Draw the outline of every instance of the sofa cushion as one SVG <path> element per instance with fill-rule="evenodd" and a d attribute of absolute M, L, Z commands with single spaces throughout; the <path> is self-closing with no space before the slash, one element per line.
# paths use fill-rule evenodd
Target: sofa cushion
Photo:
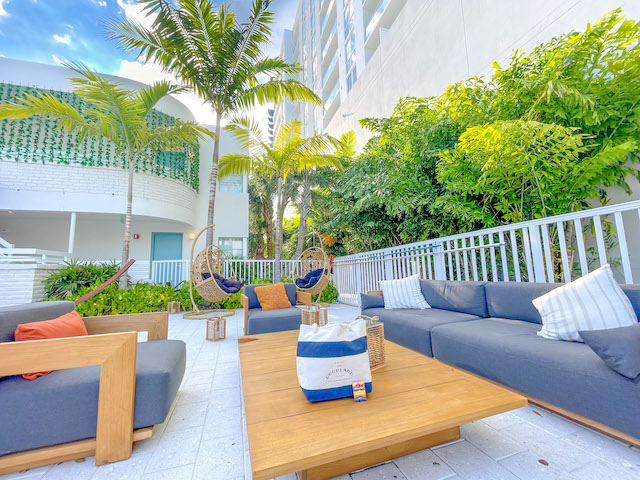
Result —
<path fill-rule="evenodd" d="M 583 342 L 578 332 L 579 330 L 597 330 L 629 326 L 638 323 L 638 319 L 628 297 L 624 293 L 615 280 L 610 266 L 607 264 L 571 282 L 551 291 L 544 295 L 533 300 L 534 305 L 540 314 L 543 326 L 538 335 L 546 339 Z"/>
<path fill-rule="evenodd" d="M 244 286 L 243 290 L 243 294 L 248 297 L 248 309 L 260 308 L 260 304 L 254 289 L 264 285 L 254 284 L 256 285 L 248 285 Z M 287 296 L 291 305 L 296 305 L 296 288 L 295 284 L 291 283 L 285 283 L 284 285 Z M 272 284 L 265 284 L 270 285 Z"/>
<path fill-rule="evenodd" d="M 263 311 L 290 308 L 292 305 L 289 300 L 283 283 L 278 283 L 271 285 L 259 286 L 254 290 L 257 296 L 261 307 Z"/>
<path fill-rule="evenodd" d="M 38 302 L 27 304 L 4 307 L 0 308 L 0 342 L 14 341 L 14 332 L 19 324 L 53 319 L 70 312 L 75 309 L 74 303 L 70 301 L 54 301 L 50 302 Z"/>
<path fill-rule="evenodd" d="M 500 318 L 488 318 L 461 323 L 451 323 L 435 327 L 431 332 L 434 356 L 444 362 L 470 371 L 536 398 L 592 419 L 636 437 L 640 437 L 640 417 L 637 413 L 637 405 L 640 398 L 640 385 L 611 370 L 586 344 L 571 342 L 561 342 L 545 339 L 536 335 L 541 326 L 531 322 Z"/>
<path fill-rule="evenodd" d="M 370 308 L 378 308 L 376 307 L 384 308 L 384 299 L 382 295 L 378 295 L 360 294 L 360 305 L 362 310 Z"/>
<path fill-rule="evenodd" d="M 486 298 L 488 313 L 489 317 L 505 318 L 525 321 L 540 324 L 542 323 L 539 313 L 533 305 L 532 301 L 537 298 L 562 285 L 561 283 L 556 284 L 540 283 L 516 282 L 490 282 L 485 285 Z"/>
<path fill-rule="evenodd" d="M 580 331 L 579 334 L 585 343 L 611 368 L 622 375 L 631 379 L 636 379 L 640 374 L 640 323 L 635 323 L 634 325 L 616 328 L 585 331 Z"/>
<path fill-rule="evenodd" d="M 49 339 L 70 337 L 83 336 L 89 335 L 83 320 L 75 309 L 73 311 L 51 320 L 26 323 L 18 325 L 15 334 L 15 341 L 23 341 Z M 21 376 L 28 380 L 34 380 L 39 377 L 49 374 L 50 370 L 42 372 L 26 373 Z"/>
<path fill-rule="evenodd" d="M 100 369 L 99 365 L 55 371 L 33 382 L 24 379 L 20 376 L 13 376 L 0 381 L 0 424 L 4 432 L 11 432 L 11 435 L 0 435 L 0 455 L 94 437 L 96 433 L 97 410 Z M 184 375 L 186 358 L 186 344 L 176 339 L 138 343 L 137 354 L 134 421 L 135 429 L 161 424 L 166 418 Z"/>
<path fill-rule="evenodd" d="M 251 335 L 299 329 L 301 322 L 301 310 L 296 307 L 264 311 L 260 308 L 248 309 L 248 322 L 247 335 Z"/>
<path fill-rule="evenodd" d="M 385 339 L 389 340 L 429 356 L 433 356 L 431 344 L 430 330 L 437 325 L 454 322 L 464 322 L 478 319 L 478 316 L 446 310 L 436 309 L 386 309 L 382 307 L 363 309 L 362 314 L 373 317 L 377 315 L 384 324 Z"/>
<path fill-rule="evenodd" d="M 423 278 L 420 282 L 422 292 L 424 297 L 429 304 L 433 308 L 455 311 L 483 317 L 488 317 L 486 302 L 485 290 L 484 288 L 485 282 L 465 282 L 438 280 L 424 280 Z"/>

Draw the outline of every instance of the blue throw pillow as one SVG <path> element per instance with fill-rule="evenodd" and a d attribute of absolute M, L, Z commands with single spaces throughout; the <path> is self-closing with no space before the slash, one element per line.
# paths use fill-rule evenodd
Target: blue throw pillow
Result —
<path fill-rule="evenodd" d="M 299 278 L 295 280 L 295 283 L 298 288 L 306 288 L 308 283 L 303 280 L 305 279 Z"/>
<path fill-rule="evenodd" d="M 316 275 L 318 276 L 311 277 L 308 282 L 306 288 L 310 288 L 316 285 L 322 276 L 323 275 Z"/>
<path fill-rule="evenodd" d="M 608 329 L 584 331 L 578 331 L 579 335 L 590 348 L 611 368 L 622 375 L 633 380 L 638 380 L 640 375 L 640 322 L 633 325 Z"/>
<path fill-rule="evenodd" d="M 314 277 L 321 276 L 323 272 L 323 270 L 324 269 L 321 268 L 311 271 L 305 275 L 304 279 L 307 284 L 309 283 L 310 279 Z"/>

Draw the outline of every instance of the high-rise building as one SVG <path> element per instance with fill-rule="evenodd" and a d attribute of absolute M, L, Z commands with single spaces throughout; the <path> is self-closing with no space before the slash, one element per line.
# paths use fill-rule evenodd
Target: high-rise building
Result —
<path fill-rule="evenodd" d="M 285 31 L 281 52 L 282 58 L 289 62 L 298 64 L 303 68 L 298 76 L 299 80 L 318 94 L 325 108 L 306 103 L 293 105 L 286 103 L 276 106 L 275 128 L 293 118 L 304 121 L 306 135 L 324 130 L 338 110 L 342 101 L 353 87 L 366 64 L 380 45 L 385 34 L 406 2 L 406 0 L 300 0 L 292 31 Z"/>
<path fill-rule="evenodd" d="M 269 141 L 272 145 L 273 144 L 274 138 L 274 109 L 269 109 L 267 110 L 268 116 L 268 129 Z"/>

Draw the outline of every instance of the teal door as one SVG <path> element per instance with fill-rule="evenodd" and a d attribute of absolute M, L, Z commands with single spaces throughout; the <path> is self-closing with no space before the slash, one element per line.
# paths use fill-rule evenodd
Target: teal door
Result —
<path fill-rule="evenodd" d="M 152 234 L 151 257 L 152 265 L 156 262 L 155 269 L 152 267 L 153 281 L 158 284 L 163 284 L 170 283 L 175 286 L 184 279 L 183 264 L 182 260 L 183 238 L 182 233 L 164 233 L 154 232 Z"/>

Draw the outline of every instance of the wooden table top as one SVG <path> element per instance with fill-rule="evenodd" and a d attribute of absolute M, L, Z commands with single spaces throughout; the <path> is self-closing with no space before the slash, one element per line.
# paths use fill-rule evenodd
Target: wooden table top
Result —
<path fill-rule="evenodd" d="M 317 466 L 432 433 L 527 405 L 525 397 L 391 342 L 386 342 L 386 366 L 373 372 L 373 390 L 364 403 L 356 403 L 350 398 L 314 403 L 306 401 L 298 382 L 296 368 L 297 330 L 239 338 L 239 347 L 243 389 L 253 475 L 256 480 L 267 479 Z"/>

